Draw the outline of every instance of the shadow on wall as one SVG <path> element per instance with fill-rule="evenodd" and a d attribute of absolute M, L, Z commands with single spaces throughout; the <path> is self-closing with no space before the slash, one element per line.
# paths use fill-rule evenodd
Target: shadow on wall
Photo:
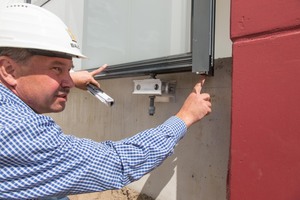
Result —
<path fill-rule="evenodd" d="M 164 170 L 163 168 L 158 167 L 154 172 L 150 173 L 150 175 L 145 184 L 144 187 L 140 193 L 139 198 L 138 196 L 137 200 L 144 200 L 144 198 L 143 194 L 148 194 L 154 199 L 157 199 L 158 195 L 160 194 L 162 189 L 166 186 L 175 174 L 177 164 L 176 160 L 178 159 L 172 157 L 173 159 L 170 158 L 165 161 L 163 165 L 168 166 L 168 170 Z M 149 188 L 151 190 L 151 194 L 149 194 L 149 190 L 148 192 Z M 150 187 L 147 189 L 145 189 L 145 187 Z"/>
<path fill-rule="evenodd" d="M 231 88 L 232 58 L 223 58 L 215 60 L 215 77 L 206 77 L 206 81 L 202 91 L 210 93 L 212 98 L 213 112 L 201 121 L 190 127 L 186 135 L 177 146 L 173 155 L 166 160 L 162 165 L 140 180 L 129 185 L 129 187 L 143 194 L 147 194 L 157 200 L 180 200 L 184 199 L 193 200 L 226 200 L 226 186 L 229 154 L 231 115 Z M 63 129 L 65 133 L 74 135 L 78 137 L 90 138 L 96 141 L 115 140 L 120 140 L 124 138 L 129 137 L 140 131 L 157 126 L 177 112 L 190 92 L 199 79 L 198 75 L 188 72 L 184 73 L 179 73 L 160 75 L 157 78 L 177 81 L 176 90 L 176 101 L 172 103 L 155 103 L 156 110 L 154 116 L 149 116 L 148 112 L 149 102 L 149 96 L 132 95 L 133 85 L 133 80 L 148 78 L 150 77 L 142 77 L 101 80 L 101 87 L 111 95 L 116 101 L 114 107 L 108 108 L 86 92 L 75 90 L 70 94 L 67 106 L 64 112 L 51 115 L 55 120 Z M 139 195 L 139 200 L 144 200 L 143 195 Z"/>
<path fill-rule="evenodd" d="M 211 94 L 213 106 L 213 112 L 199 123 L 195 124 L 188 130 L 187 134 L 184 138 L 177 146 L 174 154 L 169 158 L 159 167 L 152 172 L 150 174 L 141 190 L 141 194 L 145 193 L 156 199 L 170 199 L 174 200 L 179 199 L 200 200 L 226 200 L 227 192 L 227 180 L 229 153 L 230 137 L 231 111 L 231 90 L 232 62 L 232 58 L 216 59 L 215 68 L 215 76 L 206 78 L 206 82 L 203 91 Z M 172 185 L 173 189 L 167 189 L 167 185 L 171 184 L 173 178 L 176 185 Z M 137 200 L 144 200 L 142 195 Z M 181 96 L 185 98 L 186 94 Z"/>

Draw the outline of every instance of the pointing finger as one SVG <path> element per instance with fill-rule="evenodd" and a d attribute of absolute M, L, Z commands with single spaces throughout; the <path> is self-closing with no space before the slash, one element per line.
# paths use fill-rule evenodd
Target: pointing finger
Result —
<path fill-rule="evenodd" d="M 89 73 L 92 75 L 93 76 L 94 76 L 98 74 L 104 70 L 104 69 L 109 65 L 105 64 L 103 65 L 97 69 Z"/>
<path fill-rule="evenodd" d="M 194 89 L 196 94 L 200 94 L 205 81 L 204 77 L 201 77 L 201 78 L 197 84 L 195 85 Z"/>

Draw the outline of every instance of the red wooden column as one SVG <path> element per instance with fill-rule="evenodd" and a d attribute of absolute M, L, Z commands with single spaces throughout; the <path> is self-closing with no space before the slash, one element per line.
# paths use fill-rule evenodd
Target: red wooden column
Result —
<path fill-rule="evenodd" d="M 229 178 L 229 200 L 300 200 L 300 0 L 253 0 L 249 1 L 231 0 L 231 38 L 233 42 L 233 70 L 232 93 L 232 121 L 231 152 Z"/>

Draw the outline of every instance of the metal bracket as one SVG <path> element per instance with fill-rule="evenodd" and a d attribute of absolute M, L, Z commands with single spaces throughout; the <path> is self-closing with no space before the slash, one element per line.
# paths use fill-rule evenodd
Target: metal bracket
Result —
<path fill-rule="evenodd" d="M 133 80 L 134 84 L 134 89 L 133 94 L 138 94 L 149 95 L 150 101 L 149 111 L 149 115 L 154 115 L 155 111 L 154 101 L 155 102 L 170 102 L 170 101 L 175 99 L 176 81 L 163 81 L 159 79 L 152 78 L 152 79 L 137 80 Z"/>

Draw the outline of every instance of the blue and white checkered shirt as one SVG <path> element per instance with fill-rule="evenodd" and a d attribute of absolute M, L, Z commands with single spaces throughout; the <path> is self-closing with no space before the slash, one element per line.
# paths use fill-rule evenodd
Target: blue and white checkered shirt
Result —
<path fill-rule="evenodd" d="M 158 166 L 167 157 L 171 155 L 175 146 L 185 133 L 187 128 L 183 121 L 174 116 L 170 118 L 161 125 L 155 128 L 144 131 L 132 137 L 116 142 L 111 141 L 97 142 L 87 139 L 83 139 L 68 135 L 64 135 L 61 129 L 50 117 L 42 115 L 36 113 L 8 89 L 1 84 L 0 86 L 0 199 L 12 200 L 15 199 L 35 199 L 43 197 L 58 196 L 107 190 L 120 188 L 138 179 Z"/>

